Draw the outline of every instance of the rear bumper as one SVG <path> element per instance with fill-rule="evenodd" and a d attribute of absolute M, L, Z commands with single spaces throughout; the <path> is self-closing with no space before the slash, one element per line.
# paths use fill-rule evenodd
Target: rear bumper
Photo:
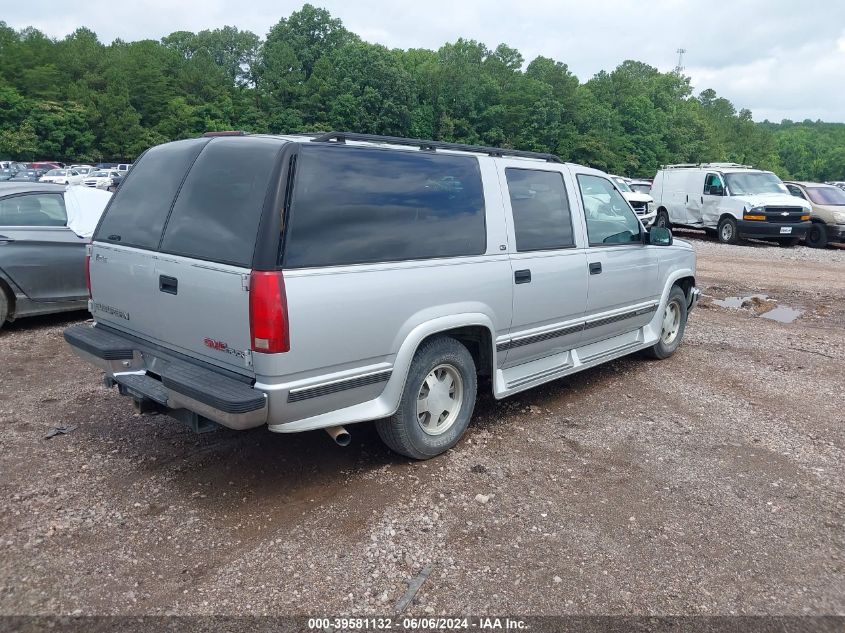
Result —
<path fill-rule="evenodd" d="M 744 238 L 766 239 L 791 238 L 804 238 L 811 225 L 810 221 L 794 223 L 782 223 L 746 220 L 737 220 L 737 225 L 740 236 Z M 791 230 L 787 233 L 781 233 L 781 228 L 787 228 Z"/>
<path fill-rule="evenodd" d="M 249 384 L 185 359 L 164 358 L 155 351 L 116 331 L 102 326 L 82 324 L 65 329 L 64 337 L 78 355 L 105 371 L 107 385 L 118 385 L 121 393 L 142 402 L 153 403 L 162 409 L 174 412 L 188 411 L 229 428 L 240 430 L 260 426 L 267 422 L 268 410 L 267 397 L 263 392 L 252 388 Z"/>

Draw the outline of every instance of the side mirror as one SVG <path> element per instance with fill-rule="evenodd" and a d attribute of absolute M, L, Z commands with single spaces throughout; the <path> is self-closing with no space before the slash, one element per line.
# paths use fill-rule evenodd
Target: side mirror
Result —
<path fill-rule="evenodd" d="M 648 238 L 647 243 L 656 246 L 671 246 L 673 241 L 672 233 L 668 228 L 654 226 L 647 232 Z"/>

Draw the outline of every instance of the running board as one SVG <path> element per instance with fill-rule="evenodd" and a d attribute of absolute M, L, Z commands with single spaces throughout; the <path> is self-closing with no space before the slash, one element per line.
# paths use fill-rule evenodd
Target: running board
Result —
<path fill-rule="evenodd" d="M 639 340 L 610 350 L 593 354 L 588 356 L 582 357 L 580 359 L 583 364 L 594 363 L 601 360 L 621 355 L 628 351 L 633 351 L 643 345 Z"/>
<path fill-rule="evenodd" d="M 496 397 L 504 397 L 513 393 L 557 379 L 609 360 L 617 358 L 639 350 L 644 346 L 644 334 L 642 328 L 635 330 L 577 348 L 530 361 L 525 363 L 497 371 L 497 386 Z"/>

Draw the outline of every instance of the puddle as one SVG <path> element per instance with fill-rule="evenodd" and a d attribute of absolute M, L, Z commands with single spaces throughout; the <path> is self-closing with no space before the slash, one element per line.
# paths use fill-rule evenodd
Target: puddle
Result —
<path fill-rule="evenodd" d="M 804 309 L 796 308 L 778 303 L 764 294 L 755 294 L 746 296 L 733 296 L 720 300 L 714 299 L 713 303 L 724 308 L 739 309 L 748 309 L 760 317 L 783 323 L 791 323 L 804 314 Z"/>
<path fill-rule="evenodd" d="M 761 304 L 764 302 L 768 301 L 768 296 L 763 294 L 756 294 L 742 297 L 727 297 L 722 300 L 713 300 L 713 303 L 722 307 L 729 308 L 746 308 Z"/>
<path fill-rule="evenodd" d="M 763 318 L 774 320 L 781 323 L 791 323 L 804 314 L 803 310 L 783 305 L 779 305 L 771 310 L 760 315 L 759 316 Z"/>

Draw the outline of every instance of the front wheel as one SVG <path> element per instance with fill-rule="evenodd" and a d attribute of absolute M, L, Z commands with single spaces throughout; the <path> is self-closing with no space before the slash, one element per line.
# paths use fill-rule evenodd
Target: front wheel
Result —
<path fill-rule="evenodd" d="M 814 248 L 825 248 L 828 244 L 828 237 L 826 227 L 823 223 L 818 222 L 814 222 L 809 229 L 805 239 L 807 245 Z"/>
<path fill-rule="evenodd" d="M 658 210 L 658 211 L 654 221 L 653 226 L 664 228 L 671 229 L 671 223 L 667 211 L 663 209 Z"/>
<path fill-rule="evenodd" d="M 466 347 L 452 337 L 440 336 L 426 341 L 418 350 L 412 362 L 398 409 L 392 417 L 376 422 L 376 429 L 383 442 L 395 452 L 416 459 L 429 459 L 446 451 L 458 442 L 468 426 L 474 408 L 477 390 L 477 379 L 475 363 Z"/>
<path fill-rule="evenodd" d="M 673 286 L 670 292 L 664 312 L 660 337 L 656 344 L 646 350 L 647 354 L 657 359 L 665 359 L 674 354 L 681 342 L 684 334 L 687 317 L 687 299 L 683 290 L 677 286 Z"/>
<path fill-rule="evenodd" d="M 727 244 L 736 244 L 738 241 L 738 229 L 736 221 L 733 217 L 725 217 L 720 220 L 717 228 L 719 242 Z"/>

